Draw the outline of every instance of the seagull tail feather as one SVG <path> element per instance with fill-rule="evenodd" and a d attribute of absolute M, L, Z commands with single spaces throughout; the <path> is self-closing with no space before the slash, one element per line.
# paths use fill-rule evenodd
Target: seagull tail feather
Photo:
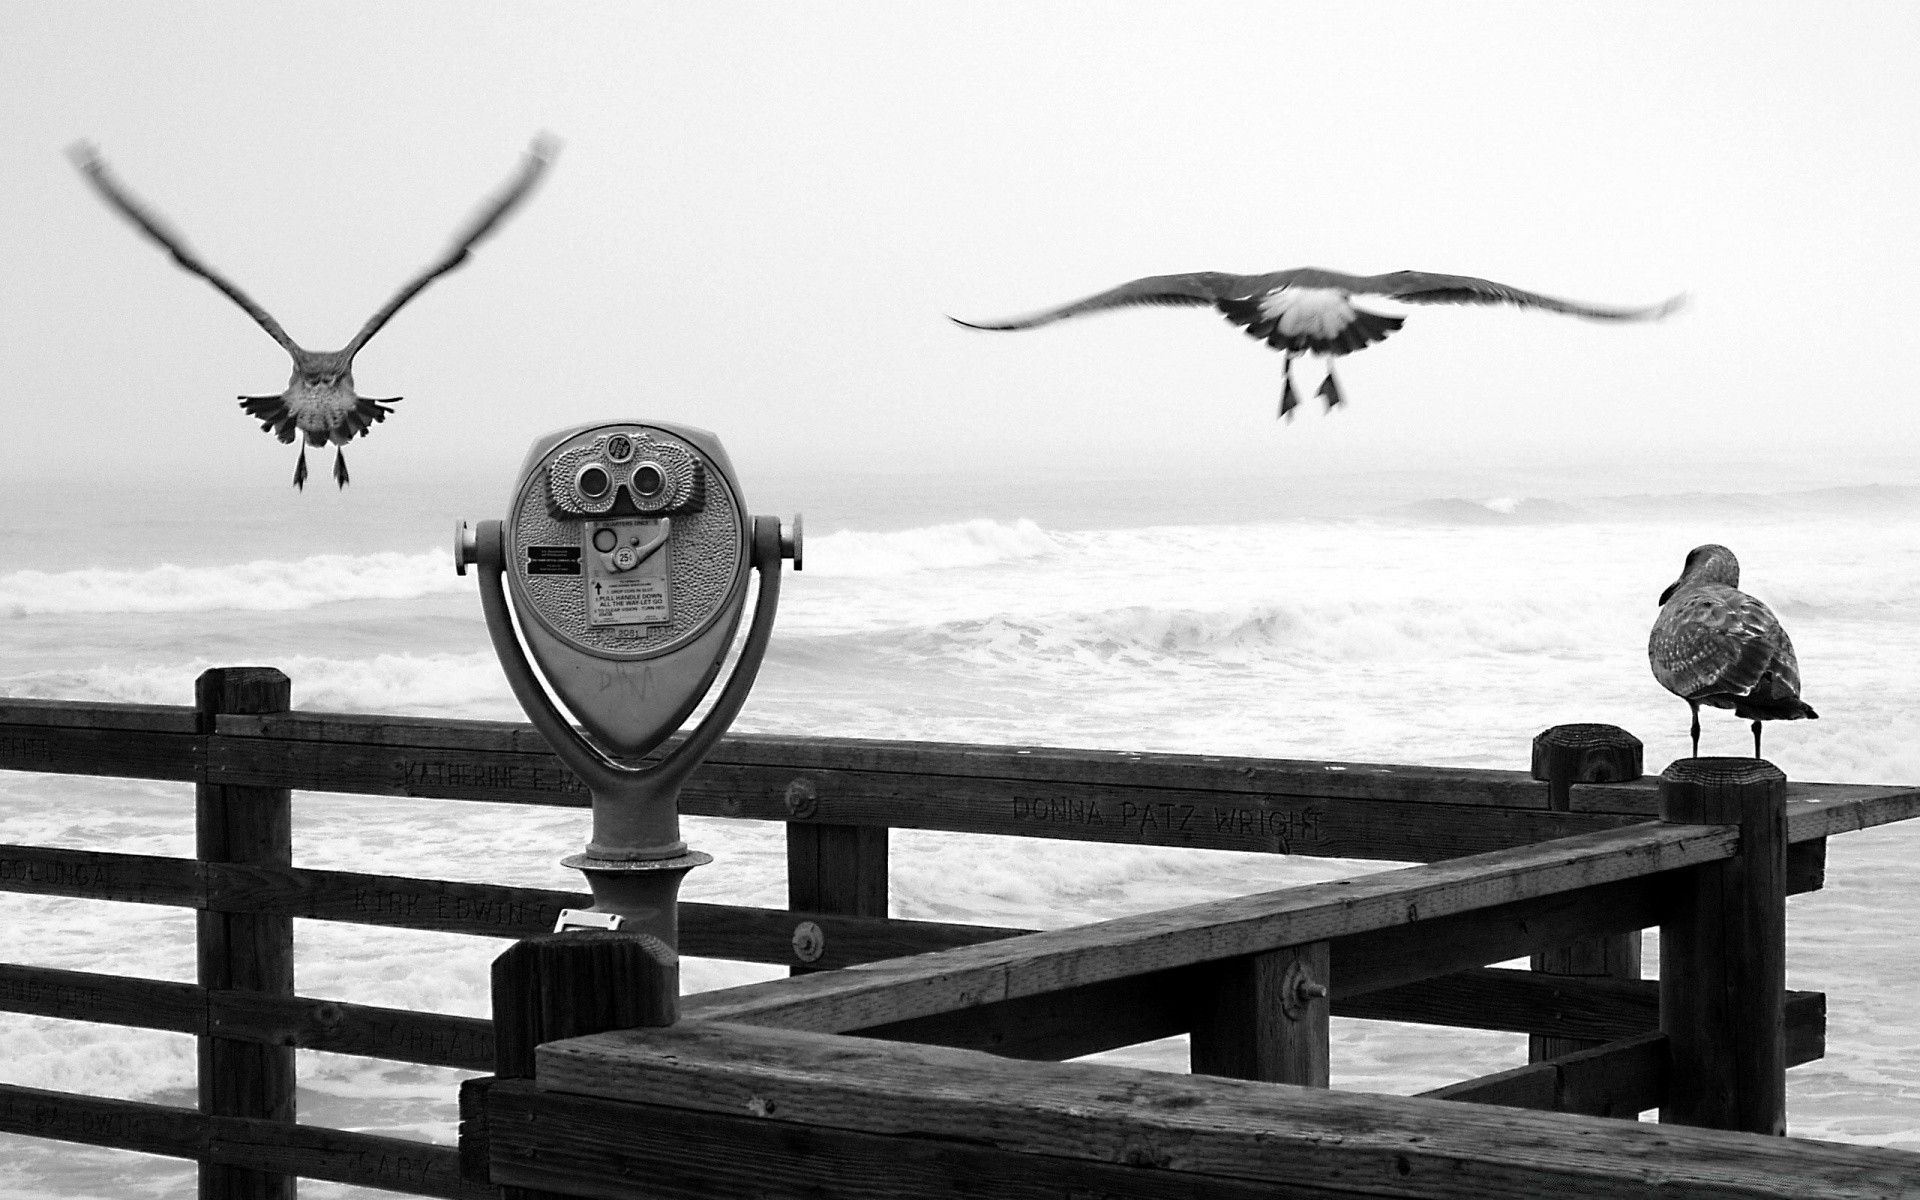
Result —
<path fill-rule="evenodd" d="M 247 397 L 239 396 L 240 406 L 252 417 L 260 421 L 262 431 L 272 433 L 283 443 L 291 443 L 297 438 L 297 425 L 283 395 Z"/>

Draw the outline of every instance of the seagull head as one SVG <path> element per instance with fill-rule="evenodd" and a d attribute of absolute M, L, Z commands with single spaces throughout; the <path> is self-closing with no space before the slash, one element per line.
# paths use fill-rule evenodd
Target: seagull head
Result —
<path fill-rule="evenodd" d="M 1686 558 L 1680 578 L 1666 588 L 1660 595 L 1659 602 L 1663 607 L 1682 585 L 1720 584 L 1737 589 L 1739 582 L 1739 564 L 1732 551 L 1723 545 L 1707 544 L 1692 549 Z"/>

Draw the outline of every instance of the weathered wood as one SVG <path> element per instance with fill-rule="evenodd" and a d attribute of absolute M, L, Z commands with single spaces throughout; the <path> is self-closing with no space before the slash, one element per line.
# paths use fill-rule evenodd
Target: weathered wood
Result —
<path fill-rule="evenodd" d="M 719 742 L 708 761 L 717 766 L 766 767 L 795 772 L 831 771 L 1098 783 L 1141 789 L 1177 788 L 1331 798 L 1545 808 L 1544 789 L 1522 772 L 1408 765 L 889 740 L 730 734 Z M 390 717 L 382 715 L 298 712 L 257 718 L 230 716 L 217 725 L 221 736 L 285 742 L 309 741 L 543 755 L 548 749 L 529 724 Z M 677 740 L 671 738 L 656 754 L 668 753 Z M 777 784 L 780 792 L 796 777 L 791 775 Z"/>
<path fill-rule="evenodd" d="M 0 964 L 0 1010 L 57 1018 L 197 1034 L 207 1033 L 206 990 L 193 984 L 11 964 Z"/>
<path fill-rule="evenodd" d="M 1665 1035 L 1656 1030 L 1548 1060 L 1421 1093 L 1421 1097 L 1597 1116 L 1629 1118 L 1659 1105 L 1666 1095 L 1669 1065 Z"/>
<path fill-rule="evenodd" d="M 143 730 L 152 732 L 194 734 L 202 729 L 197 709 L 191 706 L 132 704 L 0 697 L 0 734 L 8 733 L 7 726 L 45 726 L 98 729 Z"/>
<path fill-rule="evenodd" d="M 837 972 L 704 993 L 688 1001 L 688 1015 L 835 1031 L 870 1027 L 977 1004 L 1418 923 L 1559 893 L 1572 894 L 1731 855 L 1735 830 L 1650 824 L 1520 849 L 1168 910 Z M 1491 960 L 1483 958 L 1430 971 L 1432 975 Z M 1342 967 L 1335 962 L 1336 995 Z"/>
<path fill-rule="evenodd" d="M 674 950 L 652 935 L 614 931 L 576 931 L 522 939 L 496 958 L 491 969 L 495 1040 L 494 1073 L 501 1078 L 531 1077 L 536 1046 L 548 1041 L 602 1031 L 673 1024 L 678 1011 L 679 959 Z"/>
<path fill-rule="evenodd" d="M 199 908 L 205 904 L 205 889 L 197 863 L 190 859 L 51 848 L 27 845 L 0 845 L 0 891 L 67 896 Z"/>
<path fill-rule="evenodd" d="M 198 983 L 211 991 L 247 990 L 280 997 L 294 995 L 293 921 L 285 916 L 203 910 L 198 913 Z M 291 1124 L 295 1121 L 295 1049 L 211 1035 L 199 1037 L 199 1111 L 211 1117 L 241 1117 Z M 291 792 L 287 788 L 232 786 L 202 783 L 196 787 L 196 857 L 205 863 L 234 863 L 278 867 L 290 866 L 292 850 Z M 272 668 L 219 668 L 204 672 L 196 681 L 196 705 L 205 731 L 220 712 L 282 712 L 289 707 L 291 686 L 286 675 Z M 204 1160 L 200 1164 L 199 1194 L 203 1200 L 295 1200 L 295 1178 L 290 1175 Z"/>
<path fill-rule="evenodd" d="M 488 1089 L 493 1115 L 502 1131 L 490 1149 L 493 1178 L 548 1188 L 537 1193 L 504 1188 L 508 1197 L 595 1197 L 607 1200 L 699 1200 L 750 1196 L 758 1200 L 908 1200 L 925 1197 L 1007 1200 L 1307 1200 L 1331 1194 L 1320 1189 L 1210 1178 L 1152 1169 L 1152 1150 L 1143 1147 L 1138 1163 L 1111 1163 L 1055 1158 L 937 1137 L 887 1135 L 818 1126 L 774 1125 L 749 1113 L 710 1113 L 639 1104 L 621 1104 L 542 1092 L 524 1080 L 506 1080 Z"/>
<path fill-rule="evenodd" d="M 585 908 L 592 903 L 587 893 L 291 867 L 223 864 L 206 868 L 208 904 L 216 909 L 485 936 L 513 938 L 551 931 L 560 908 Z"/>
<path fill-rule="evenodd" d="M 457 1152 L 452 1148 L 388 1137 L 256 1119 L 208 1116 L 192 1109 L 0 1084 L 0 1132 L 18 1134 L 212 1162 L 222 1169 L 272 1177 L 297 1175 L 449 1200 L 497 1200 L 496 1192 L 466 1184 L 459 1178 Z"/>
<path fill-rule="evenodd" d="M 471 1070 L 491 1070 L 495 1053 L 491 1022 L 485 1019 L 430 1013 L 302 997 L 268 996 L 251 992 L 211 992 L 206 998 L 207 1029 L 223 1037 L 262 1043 Z"/>
<path fill-rule="evenodd" d="M 826 1129 L 1023 1153 L 1039 1169 L 1066 1160 L 1135 1167 L 1144 1183 L 1193 1175 L 1197 1195 L 1214 1180 L 1260 1183 L 1281 1195 L 1440 1197 L 1505 1200 L 1561 1195 L 1715 1198 L 1895 1196 L 1911 1184 L 1914 1155 L 1897 1151 L 1410 1098 L 1358 1094 L 1077 1063 L 1028 1063 L 966 1051 L 758 1027 L 686 1021 L 667 1029 L 613 1033 L 549 1044 L 538 1052 L 538 1087 L 514 1089 L 523 1115 L 546 1111 L 552 1121 L 586 1121 L 592 1096 L 604 1101 L 588 1137 L 570 1142 L 554 1124 L 522 1141 L 495 1142 L 496 1168 L 517 1145 L 540 1148 L 539 1160 L 517 1159 L 529 1183 L 618 1179 L 607 1168 L 649 1161 L 669 1180 L 706 1164 L 749 1156 L 776 1195 L 862 1195 L 835 1182 L 840 1173 L 811 1170 L 799 1149 L 782 1163 L 770 1158 Z M 638 1141 L 664 1111 L 748 1120 L 736 1136 L 715 1119 L 713 1139 L 676 1149 L 670 1140 Z M 914 1195 L 980 1195 L 957 1170 L 915 1175 Z M 862 1156 L 846 1177 L 866 1181 L 880 1168 Z M 1104 1175 L 1099 1181 L 1123 1196 L 1131 1191 Z"/>
<path fill-rule="evenodd" d="M 1329 1085 L 1329 1039 L 1327 991 L 1329 948 L 1325 941 L 1226 960 L 1192 971 L 1190 1067 L 1196 1073 L 1325 1088 Z"/>
<path fill-rule="evenodd" d="M 0 1083 L 0 1132 L 184 1158 L 199 1158 L 206 1148 L 204 1117 L 188 1108 L 105 1098 Z"/>
<path fill-rule="evenodd" d="M 304 1125 L 215 1116 L 206 1121 L 207 1157 L 231 1169 L 313 1178 L 387 1191 L 457 1200 L 501 1200 L 496 1189 L 462 1180 L 458 1149 L 406 1139 Z"/>
<path fill-rule="evenodd" d="M 1571 791 L 1574 784 L 1628 782 L 1642 777 L 1643 743 L 1624 729 L 1605 724 L 1574 724 L 1551 727 L 1535 737 L 1532 747 L 1531 777 L 1547 783 L 1550 809 L 1569 812 Z M 1532 955 L 1530 968 L 1542 974 L 1639 980 L 1641 973 L 1641 934 L 1635 931 L 1586 940 Z M 1536 1035 L 1529 1036 L 1529 1062 L 1542 1063 L 1600 1044 L 1590 1040 Z"/>
<path fill-rule="evenodd" d="M 194 780 L 201 774 L 205 740 L 190 733 L 74 726 L 0 725 L 0 769 L 63 774 L 168 780 Z"/>
<path fill-rule="evenodd" d="M 1417 799 L 1381 800 L 1119 784 L 1100 781 L 1048 780 L 856 770 L 812 770 L 798 777 L 791 767 L 709 761 L 696 770 L 679 795 L 683 814 L 790 821 L 789 793 L 800 784 L 819 792 L 818 821 L 845 826 L 912 828 L 1133 844 L 1426 861 L 1492 850 L 1629 823 L 1617 816 Z M 589 803 L 587 791 L 548 754 L 218 737 L 208 744 L 209 779 L 360 793 L 578 806 Z M 1411 776 L 1395 776 L 1401 793 L 1425 797 Z M 1483 793 L 1457 793 L 1469 799 L 1504 793 L 1492 788 Z"/>
<path fill-rule="evenodd" d="M 787 848 L 789 910 L 884 918 L 888 916 L 888 831 L 886 827 L 829 825 L 790 821 L 786 826 Z M 821 969 L 830 937 L 820 923 L 795 916 L 791 939 L 790 973 L 799 974 Z M 797 816 L 810 812 L 819 801 L 813 785 L 795 783 L 785 801 L 790 812 Z"/>
<path fill-rule="evenodd" d="M 1058 1061 L 1189 1032 L 1195 1025 L 1195 1001 L 1208 993 L 1196 976 L 1208 967 L 1170 969 L 953 1010 L 846 1032 L 860 1036 L 977 1050 L 1011 1058 Z"/>
<path fill-rule="evenodd" d="M 1785 1131 L 1784 1022 L 1785 964 L 1786 780 L 1773 765 L 1754 759 L 1696 758 L 1675 761 L 1661 776 L 1662 817 L 1670 823 L 1739 824 L 1739 855 L 1677 874 L 1668 913 L 1661 923 L 1661 1024 L 1672 1055 L 1672 1085 L 1661 1111 L 1661 1122 L 1775 1134 Z"/>

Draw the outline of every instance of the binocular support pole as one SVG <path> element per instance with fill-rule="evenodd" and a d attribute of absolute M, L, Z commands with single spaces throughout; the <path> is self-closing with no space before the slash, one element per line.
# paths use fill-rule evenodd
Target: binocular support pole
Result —
<path fill-rule="evenodd" d="M 506 561 L 503 525 L 498 521 L 482 521 L 475 528 L 471 549 L 490 637 L 514 693 L 534 725 L 565 765 L 588 786 L 592 799 L 593 831 L 585 852 L 561 861 L 585 873 L 595 901 L 592 911 L 620 915 L 623 928 L 652 934 L 677 950 L 677 893 L 687 870 L 711 862 L 711 855 L 689 850 L 679 834 L 677 796 L 684 781 L 728 729 L 748 695 L 767 649 L 778 603 L 784 546 L 777 518 L 753 517 L 751 565 L 760 574 L 755 609 L 736 667 L 713 706 L 693 731 L 656 762 L 638 767 L 616 762 L 572 727 L 537 678 L 516 633 L 503 582 Z"/>

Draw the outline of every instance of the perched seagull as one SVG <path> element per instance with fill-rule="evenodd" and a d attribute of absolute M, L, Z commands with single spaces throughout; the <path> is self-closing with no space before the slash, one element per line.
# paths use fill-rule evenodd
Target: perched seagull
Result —
<path fill-rule="evenodd" d="M 1410 304 L 1515 304 L 1599 320 L 1651 320 L 1667 316 L 1685 303 L 1683 295 L 1642 308 L 1610 308 L 1561 300 L 1474 277 L 1407 271 L 1371 276 L 1359 276 L 1309 267 L 1253 276 L 1206 272 L 1145 277 L 1063 306 L 997 322 L 954 322 L 970 328 L 989 330 L 1024 330 L 1086 313 L 1136 305 L 1217 307 L 1230 321 L 1286 355 L 1278 417 L 1288 417 L 1298 403 L 1291 380 L 1292 363 L 1308 352 L 1328 357 L 1328 372 L 1318 392 L 1329 411 L 1343 401 L 1330 361 L 1380 341 L 1402 326 L 1404 318 L 1354 307 L 1354 295 L 1375 295 Z"/>
<path fill-rule="evenodd" d="M 1709 544 L 1690 550 L 1680 578 L 1660 594 L 1661 610 L 1649 637 L 1649 659 L 1654 676 L 1665 688 L 1688 702 L 1692 711 L 1693 756 L 1699 757 L 1700 704 L 1733 710 L 1737 716 L 1752 719 L 1755 758 L 1760 758 L 1762 720 L 1816 719 L 1819 715 L 1800 698 L 1800 679 L 1792 643 L 1773 612 L 1763 603 L 1739 590 L 1739 566 L 1732 552 L 1724 546 Z"/>
<path fill-rule="evenodd" d="M 384 419 L 401 397 L 378 399 L 357 396 L 351 370 L 354 357 L 397 312 L 432 281 L 464 264 L 471 250 L 526 198 L 558 150 L 556 140 L 542 135 L 533 141 L 517 174 L 500 193 L 489 199 L 440 259 L 403 286 L 360 330 L 343 349 L 332 352 L 308 351 L 293 342 L 279 323 L 238 287 L 199 261 L 178 234 L 116 181 L 92 145 L 82 142 L 68 149 L 70 157 L 104 199 L 170 254 L 178 266 L 206 280 L 251 316 L 292 358 L 293 368 L 287 390 L 274 396 L 239 396 L 242 408 L 285 444 L 305 436 L 292 482 L 302 491 L 307 475 L 305 447 L 336 445 L 333 475 L 341 488 L 350 480 L 340 447 Z"/>

